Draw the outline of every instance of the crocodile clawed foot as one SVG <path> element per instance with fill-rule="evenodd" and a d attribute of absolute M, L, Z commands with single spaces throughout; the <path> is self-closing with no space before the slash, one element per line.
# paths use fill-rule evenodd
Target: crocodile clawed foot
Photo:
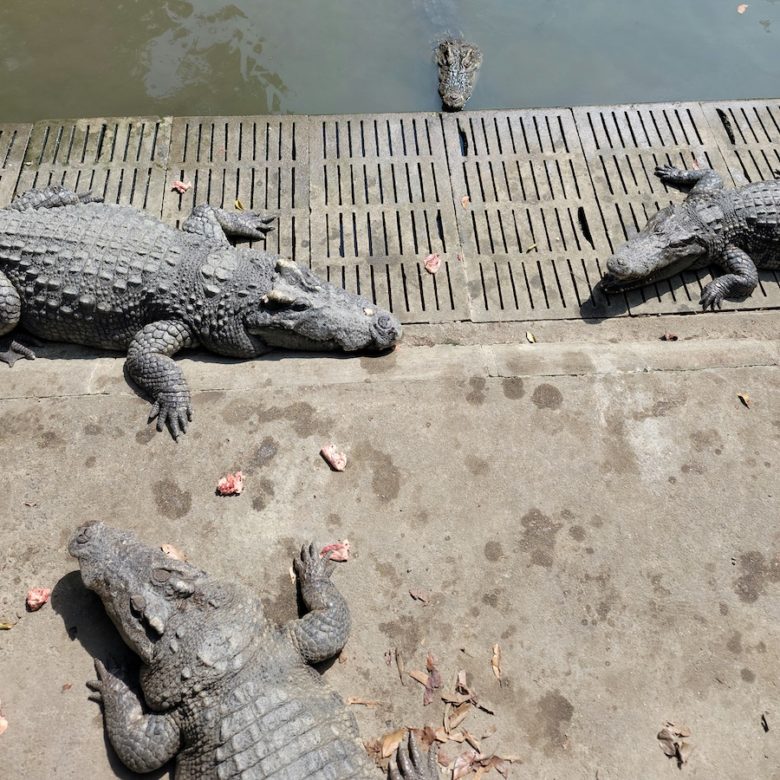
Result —
<path fill-rule="evenodd" d="M 23 358 L 30 360 L 34 360 L 36 356 L 34 352 L 31 348 L 20 342 L 12 339 L 8 345 L 7 349 L 0 351 L 0 361 L 7 363 L 9 366 L 13 366 L 18 359 Z"/>
<path fill-rule="evenodd" d="M 330 551 L 323 556 L 320 555 L 313 542 L 308 545 L 304 545 L 301 549 L 300 555 L 293 559 L 293 565 L 296 575 L 301 582 L 310 582 L 317 579 L 322 579 L 330 577 L 335 565 L 330 559 L 333 553 Z"/>
<path fill-rule="evenodd" d="M 158 395 L 151 408 L 148 419 L 148 424 L 157 419 L 156 428 L 159 433 L 167 426 L 174 440 L 178 441 L 179 436 L 186 433 L 188 424 L 193 419 L 193 411 L 188 394 L 185 398 L 178 392 L 163 392 Z"/>
<path fill-rule="evenodd" d="M 723 301 L 726 296 L 720 285 L 719 285 L 716 280 L 706 285 L 703 291 L 699 302 L 704 311 L 710 310 L 714 311 L 722 308 Z"/>
<path fill-rule="evenodd" d="M 262 212 L 245 211 L 238 213 L 238 218 L 242 221 L 242 226 L 246 232 L 247 237 L 260 239 L 268 232 L 274 229 L 273 222 L 277 216 Z"/>
<path fill-rule="evenodd" d="M 393 762 L 389 767 L 389 780 L 436 780 L 440 776 L 437 767 L 437 749 L 434 744 L 425 754 L 421 751 L 413 732 L 410 731 L 406 744 L 399 745 L 396 756 L 397 767 Z"/>

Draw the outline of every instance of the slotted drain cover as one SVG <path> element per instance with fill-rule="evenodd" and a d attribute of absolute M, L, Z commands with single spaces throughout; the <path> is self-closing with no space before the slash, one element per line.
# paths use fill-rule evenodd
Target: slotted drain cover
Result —
<path fill-rule="evenodd" d="M 20 174 L 28 141 L 32 128 L 32 124 L 1 124 L 0 129 L 0 158 L 2 162 L 0 166 L 0 205 L 5 206 L 13 197 L 15 192 L 16 184 Z"/>
<path fill-rule="evenodd" d="M 309 203 L 307 127 L 308 119 L 304 117 L 255 116 L 251 117 L 195 117 L 174 119 L 171 136 L 170 162 L 167 175 L 163 219 L 178 226 L 189 216 L 194 206 L 206 203 L 228 210 L 237 209 L 236 200 L 247 210 L 267 211 L 279 216 L 274 228 L 264 239 L 247 244 L 309 264 Z M 185 193 L 179 194 L 171 188 L 176 180 L 193 185 Z"/>
<path fill-rule="evenodd" d="M 703 111 L 713 130 L 736 183 L 752 182 L 774 178 L 780 170 L 780 100 L 766 101 L 750 101 L 716 102 L 702 104 Z"/>
<path fill-rule="evenodd" d="M 16 193 L 51 184 L 61 184 L 80 193 L 89 191 L 104 198 L 105 202 L 136 206 L 159 216 L 162 210 L 164 175 L 170 139 L 170 119 L 157 117 L 137 118 L 103 118 L 40 122 L 33 125 Z"/>
<path fill-rule="evenodd" d="M 468 319 L 469 312 L 462 261 L 458 259 L 460 249 L 440 120 L 436 114 L 312 118 L 310 128 L 311 182 L 311 268 L 337 282 L 340 278 L 348 289 L 361 291 L 408 323 Z M 432 276 L 424 268 L 425 258 L 435 252 L 444 260 L 438 273 Z"/>
<path fill-rule="evenodd" d="M 464 253 L 474 320 L 506 320 L 579 317 L 584 305 L 592 317 L 609 310 L 608 298 L 591 299 L 591 289 L 601 276 L 597 266 L 597 251 L 607 245 L 589 176 L 570 111 L 566 110 L 482 112 L 443 117 L 457 217 Z"/>

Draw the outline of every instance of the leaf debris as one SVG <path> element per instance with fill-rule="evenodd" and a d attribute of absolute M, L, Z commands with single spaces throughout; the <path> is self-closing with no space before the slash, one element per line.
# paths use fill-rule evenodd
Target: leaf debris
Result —
<path fill-rule="evenodd" d="M 671 722 L 667 721 L 657 735 L 661 748 L 665 755 L 671 758 L 676 758 L 679 767 L 681 767 L 687 762 L 693 748 L 690 743 L 685 740 L 691 736 L 690 730 L 685 726 L 678 725 Z"/>
<path fill-rule="evenodd" d="M 749 409 L 751 401 L 750 395 L 745 392 L 743 393 L 738 393 L 737 396 L 744 406 Z"/>

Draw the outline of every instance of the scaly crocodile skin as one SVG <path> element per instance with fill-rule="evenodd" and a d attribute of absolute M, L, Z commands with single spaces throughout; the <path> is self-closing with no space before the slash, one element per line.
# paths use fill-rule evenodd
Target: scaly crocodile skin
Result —
<path fill-rule="evenodd" d="M 96 661 L 99 680 L 90 683 L 95 698 L 103 703 L 106 731 L 119 758 L 135 772 L 151 772 L 176 756 L 176 780 L 239 780 L 376 780 L 382 773 L 372 764 L 360 741 L 355 720 L 341 699 L 308 664 L 325 660 L 340 651 L 348 638 L 350 621 L 347 604 L 330 580 L 333 565 L 311 545 L 302 549 L 294 564 L 307 614 L 281 628 L 267 622 L 258 596 L 237 584 L 217 581 L 187 562 L 167 558 L 159 548 L 146 547 L 133 535 L 98 523 L 81 527 L 70 542 L 69 551 L 78 558 L 84 583 L 97 593 L 126 642 L 141 657 L 140 695 L 123 679 L 122 674 Z M 421 754 L 412 740 L 400 750 L 390 775 L 396 780 L 437 780 L 435 753 Z"/>

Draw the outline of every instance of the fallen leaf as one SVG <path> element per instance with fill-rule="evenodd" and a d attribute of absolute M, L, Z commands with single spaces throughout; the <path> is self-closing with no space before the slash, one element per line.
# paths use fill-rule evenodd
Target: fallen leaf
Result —
<path fill-rule="evenodd" d="M 424 263 L 426 271 L 431 274 L 435 274 L 439 270 L 442 261 L 440 255 L 434 253 L 427 256 Z"/>
<path fill-rule="evenodd" d="M 768 721 L 766 715 L 766 713 L 762 713 L 761 718 L 761 722 L 762 728 L 766 734 L 769 730 L 769 728 Z"/>
<path fill-rule="evenodd" d="M 532 251 L 537 250 L 538 252 L 538 247 L 537 243 L 534 243 L 527 248 L 526 253 L 530 253 Z"/>
<path fill-rule="evenodd" d="M 161 545 L 161 550 L 167 557 L 171 559 L 183 561 L 187 561 L 187 555 L 180 550 L 172 545 L 168 544 Z"/>
<path fill-rule="evenodd" d="M 687 762 L 693 748 L 685 739 L 691 735 L 690 729 L 685 726 L 680 726 L 671 722 L 666 722 L 657 735 L 660 746 L 665 755 L 676 758 L 679 768 Z"/>
<path fill-rule="evenodd" d="M 331 553 L 330 560 L 337 562 L 345 562 L 349 560 L 350 544 L 349 539 L 344 539 L 327 545 L 322 548 L 320 552 L 320 557 L 324 557 L 326 554 Z"/>
<path fill-rule="evenodd" d="M 24 504 L 24 506 L 33 508 L 38 506 L 38 503 L 36 502 L 31 502 L 25 501 Z"/>
<path fill-rule="evenodd" d="M 744 14 L 750 5 L 744 3 L 737 6 L 737 10 L 738 14 Z"/>
<path fill-rule="evenodd" d="M 72 683 L 64 683 L 62 687 L 62 692 L 70 691 L 72 687 Z"/>
<path fill-rule="evenodd" d="M 9 630 L 13 628 L 18 622 L 18 620 L 12 623 L 6 622 L 0 622 L 0 630 Z"/>
<path fill-rule="evenodd" d="M 468 702 L 464 702 L 455 708 L 448 719 L 448 731 L 456 729 L 468 715 L 472 708 L 472 705 Z"/>
<path fill-rule="evenodd" d="M 396 665 L 400 680 L 402 685 L 405 686 L 404 664 L 403 657 L 400 651 L 396 647 L 395 652 L 395 657 Z"/>
<path fill-rule="evenodd" d="M 419 601 L 425 606 L 429 605 L 430 599 L 430 595 L 427 591 L 418 589 L 410 589 L 409 592 L 410 596 L 415 600 Z"/>
<path fill-rule="evenodd" d="M 381 742 L 381 755 L 383 758 L 387 758 L 393 754 L 406 734 L 406 728 L 401 728 L 387 734 L 382 737 Z"/>
<path fill-rule="evenodd" d="M 297 581 L 297 578 L 295 572 L 294 567 L 291 565 L 288 570 L 288 574 L 290 578 L 292 585 L 295 586 Z"/>
<path fill-rule="evenodd" d="M 529 343 L 536 343 L 536 340 L 534 334 L 530 331 L 526 331 L 525 335 L 526 339 Z"/>
<path fill-rule="evenodd" d="M 470 198 L 468 195 L 464 195 L 461 199 L 461 204 L 464 209 L 468 209 L 470 205 Z"/>
<path fill-rule="evenodd" d="M 334 444 L 327 444 L 321 448 L 320 453 L 323 458 L 328 464 L 333 471 L 342 472 L 345 470 L 347 463 L 347 458 L 345 454 L 337 451 Z"/>
<path fill-rule="evenodd" d="M 243 211 L 244 207 L 242 203 L 239 199 L 236 199 L 234 205 L 236 209 L 236 210 Z"/>
<path fill-rule="evenodd" d="M 217 494 L 223 496 L 234 495 L 238 495 L 242 492 L 244 485 L 244 478 L 241 471 L 237 471 L 235 474 L 229 473 L 219 480 L 216 490 Z"/>
<path fill-rule="evenodd" d="M 349 705 L 359 705 L 368 707 L 372 708 L 380 706 L 381 702 L 374 700 L 369 700 L 356 697 L 349 697 L 346 702 Z"/>
<path fill-rule="evenodd" d="M 51 589 L 37 587 L 29 590 L 26 599 L 26 604 L 29 611 L 33 612 L 38 610 L 47 603 L 51 594 Z"/>
<path fill-rule="evenodd" d="M 670 341 L 668 342 L 677 341 L 679 337 L 675 334 L 668 332 L 667 332 L 662 335 L 660 340 L 665 341 Z"/>
<path fill-rule="evenodd" d="M 417 670 L 414 670 L 407 673 L 411 678 L 425 686 L 427 684 L 428 676 L 426 673 Z"/>
<path fill-rule="evenodd" d="M 426 658 L 426 667 L 428 674 L 425 685 L 425 690 L 423 698 L 423 705 L 426 706 L 433 701 L 434 692 L 442 686 L 442 679 L 440 673 L 436 667 L 437 660 L 433 654 L 429 652 Z"/>
<path fill-rule="evenodd" d="M 750 401 L 751 401 L 749 393 L 738 393 L 737 396 L 746 408 L 750 408 Z"/>
<path fill-rule="evenodd" d="M 495 644 L 492 650 L 491 665 L 493 672 L 500 684 L 501 682 L 501 652 L 499 644 Z"/>
<path fill-rule="evenodd" d="M 183 194 L 192 187 L 192 183 L 178 180 L 173 182 L 172 186 L 172 190 L 176 190 L 179 194 Z"/>

